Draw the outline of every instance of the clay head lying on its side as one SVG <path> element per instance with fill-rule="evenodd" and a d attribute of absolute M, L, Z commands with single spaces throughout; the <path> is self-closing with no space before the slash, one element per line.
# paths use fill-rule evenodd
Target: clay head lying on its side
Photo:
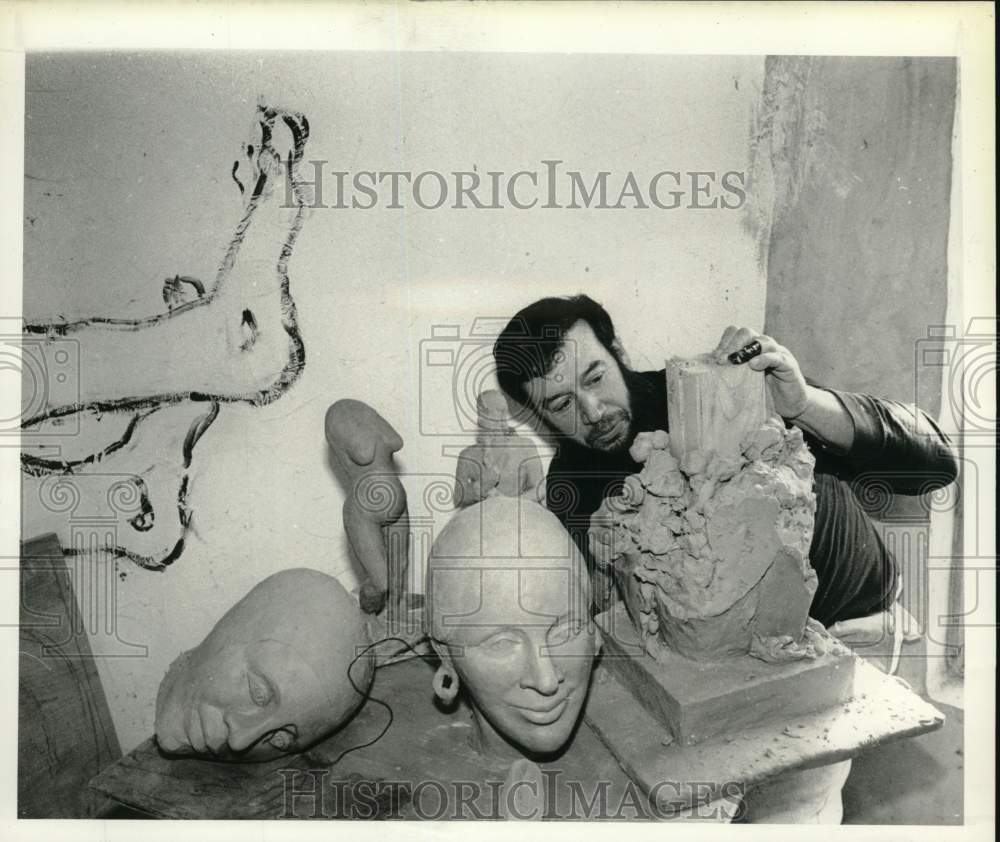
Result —
<path fill-rule="evenodd" d="M 314 570 L 300 568 L 282 571 L 260 582 L 221 618 L 201 644 L 178 656 L 160 685 L 156 705 L 155 733 L 158 746 L 167 754 L 200 755 L 214 760 L 237 761 L 265 760 L 302 750 L 342 726 L 362 703 L 374 677 L 369 635 L 358 605 L 336 579 Z"/>
<path fill-rule="evenodd" d="M 580 717 L 588 690 L 593 658 L 600 646 L 600 636 L 589 617 L 590 591 L 586 566 L 574 542 L 555 516 L 536 502 L 497 496 L 459 511 L 436 538 L 428 564 L 425 610 L 432 643 L 442 662 L 434 681 L 437 696 L 449 701 L 462 687 L 473 708 L 483 751 L 504 756 L 549 757 L 565 747 Z"/>

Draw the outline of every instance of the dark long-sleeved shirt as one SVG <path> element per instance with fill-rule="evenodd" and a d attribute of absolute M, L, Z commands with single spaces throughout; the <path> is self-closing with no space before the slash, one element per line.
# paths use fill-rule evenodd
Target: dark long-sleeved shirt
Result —
<path fill-rule="evenodd" d="M 884 545 L 865 507 L 887 494 L 917 495 L 949 485 L 957 475 L 957 462 L 949 440 L 932 419 L 917 408 L 894 401 L 828 389 L 839 400 L 854 422 L 854 441 L 849 449 L 838 449 L 806 433 L 805 441 L 816 458 L 815 489 L 817 504 L 809 559 L 818 576 L 818 588 L 809 614 L 824 624 L 865 616 L 888 607 L 893 601 L 898 573 L 896 562 Z M 625 477 L 642 469 L 625 450 L 611 455 L 570 442 L 561 442 L 547 474 L 547 505 L 570 531 L 584 555 L 588 556 L 586 535 L 590 517 L 606 495 L 618 493 Z M 663 370 L 628 374 L 633 406 L 634 433 L 667 429 L 667 402 L 665 374 Z"/>

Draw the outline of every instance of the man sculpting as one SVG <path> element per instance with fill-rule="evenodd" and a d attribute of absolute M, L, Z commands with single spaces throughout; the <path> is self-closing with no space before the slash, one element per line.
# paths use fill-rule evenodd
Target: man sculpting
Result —
<path fill-rule="evenodd" d="M 809 614 L 841 638 L 880 632 L 884 616 L 895 601 L 900 577 L 896 564 L 862 505 L 866 477 L 895 494 L 918 495 L 949 485 L 957 475 L 957 461 L 947 437 L 923 411 L 897 402 L 824 388 L 805 379 L 793 354 L 772 338 L 745 327 L 728 326 L 708 358 L 721 365 L 744 365 L 764 373 L 772 408 L 787 428 L 798 428 L 815 459 L 814 486 L 816 509 L 808 558 L 818 580 Z M 510 399 L 531 411 L 557 447 L 546 477 L 547 506 L 559 517 L 587 558 L 593 582 L 594 609 L 603 612 L 615 598 L 613 579 L 587 551 L 591 516 L 608 496 L 621 494 L 625 480 L 643 468 L 629 453 L 639 434 L 663 431 L 670 435 L 666 370 L 634 372 L 607 311 L 587 296 L 541 299 L 518 312 L 496 340 L 494 354 L 499 385 Z M 841 789 L 851 768 L 848 760 L 815 769 L 788 772 L 747 792 L 744 800 L 750 822 L 839 823 L 842 817 Z"/>
<path fill-rule="evenodd" d="M 898 570 L 857 495 L 864 475 L 876 477 L 896 494 L 922 494 L 952 483 L 958 468 L 948 437 L 919 409 L 888 400 L 822 388 L 805 380 L 793 355 L 773 339 L 744 327 L 728 326 L 713 353 L 721 364 L 731 364 L 727 357 L 757 339 L 762 352 L 741 364 L 764 371 L 773 409 L 788 425 L 800 428 L 816 459 L 815 484 L 817 507 L 809 558 L 819 580 L 810 615 L 826 626 L 886 611 L 895 599 Z M 548 506 L 563 522 L 585 554 L 590 517 L 607 495 L 619 493 L 624 478 L 642 469 L 628 454 L 637 433 L 668 429 L 665 371 L 634 372 L 606 310 L 587 296 L 581 296 L 541 299 L 515 315 L 493 347 L 499 385 L 510 398 L 533 411 L 558 448 L 547 473 Z M 600 609 L 612 596 L 608 583 L 595 582 L 595 600 Z"/>

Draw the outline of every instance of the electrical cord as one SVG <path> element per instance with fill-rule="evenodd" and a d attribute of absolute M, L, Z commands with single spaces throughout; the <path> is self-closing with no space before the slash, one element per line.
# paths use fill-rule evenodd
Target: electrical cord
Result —
<path fill-rule="evenodd" d="M 351 673 L 355 665 L 371 651 L 381 644 L 390 641 L 397 641 L 403 644 L 406 648 L 416 652 L 416 643 L 397 636 L 387 636 L 364 647 L 351 662 L 347 670 L 347 676 L 354 690 L 372 702 L 385 709 L 388 715 L 388 719 L 380 732 L 372 739 L 364 743 L 349 748 L 340 753 L 329 765 L 335 765 L 349 753 L 368 747 L 381 740 L 391 727 L 394 720 L 394 715 L 391 705 L 384 700 L 375 697 L 358 686 Z M 385 665 L 375 665 L 375 669 Z"/>

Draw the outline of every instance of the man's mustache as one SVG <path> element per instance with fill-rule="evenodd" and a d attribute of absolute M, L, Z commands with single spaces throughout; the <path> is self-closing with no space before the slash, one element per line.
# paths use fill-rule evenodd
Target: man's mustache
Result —
<path fill-rule="evenodd" d="M 626 410 L 619 408 L 602 416 L 591 428 L 587 434 L 587 439 L 588 443 L 592 443 L 604 436 L 618 425 L 622 423 L 628 424 L 631 420 L 631 414 Z"/>

